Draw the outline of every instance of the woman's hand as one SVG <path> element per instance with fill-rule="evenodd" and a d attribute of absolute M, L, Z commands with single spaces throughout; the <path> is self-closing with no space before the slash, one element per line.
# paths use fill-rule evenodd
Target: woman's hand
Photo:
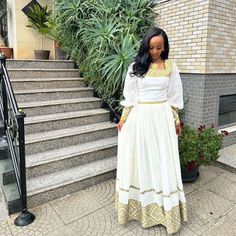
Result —
<path fill-rule="evenodd" d="M 121 120 L 120 120 L 118 124 L 116 126 L 119 132 L 120 131 L 121 131 L 122 126 L 124 125 L 125 121 Z"/>
<path fill-rule="evenodd" d="M 179 136 L 181 136 L 182 130 L 181 124 L 176 124 L 175 126 L 176 130 L 176 134 Z"/>

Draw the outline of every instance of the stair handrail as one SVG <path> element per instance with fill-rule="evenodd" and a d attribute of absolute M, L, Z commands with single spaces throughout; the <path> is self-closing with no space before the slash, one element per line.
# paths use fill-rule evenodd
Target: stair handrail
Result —
<path fill-rule="evenodd" d="M 10 154 L 12 160 L 17 186 L 19 192 L 21 205 L 21 212 L 14 222 L 18 226 L 26 226 L 34 221 L 35 217 L 32 213 L 28 211 L 27 206 L 27 200 L 26 177 L 25 150 L 25 138 L 24 123 L 24 119 L 26 115 L 23 111 L 18 108 L 17 102 L 15 97 L 7 70 L 6 65 L 6 58 L 4 54 L 0 53 L 0 83 L 1 87 L 0 102 L 0 109 L 4 124 L 5 134 L 6 132 L 6 138 L 9 146 Z"/>

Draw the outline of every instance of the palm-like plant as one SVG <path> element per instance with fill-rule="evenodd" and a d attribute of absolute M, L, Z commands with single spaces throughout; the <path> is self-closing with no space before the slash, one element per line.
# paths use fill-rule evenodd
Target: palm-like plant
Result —
<path fill-rule="evenodd" d="M 57 39 L 62 43 L 65 51 L 75 59 L 79 65 L 81 71 L 87 82 L 93 86 L 96 92 L 115 112 L 119 112 L 120 108 L 118 102 L 121 98 L 122 89 L 124 80 L 128 66 L 133 60 L 138 48 L 141 39 L 144 33 L 149 26 L 154 24 L 154 18 L 155 14 L 153 10 L 154 5 L 153 1 L 147 0 L 116 0 L 112 1 L 108 0 L 55 0 L 54 18 L 58 28 L 57 33 L 61 36 Z"/>
<path fill-rule="evenodd" d="M 29 11 L 27 17 L 30 24 L 26 25 L 26 26 L 31 28 L 37 31 L 42 35 L 41 40 L 41 47 L 43 50 L 43 36 L 53 39 L 55 38 L 52 34 L 54 26 L 52 20 L 49 25 L 50 14 L 51 16 L 51 11 L 48 11 L 48 9 L 47 5 L 43 7 L 37 4 L 36 4 L 29 8 Z"/>

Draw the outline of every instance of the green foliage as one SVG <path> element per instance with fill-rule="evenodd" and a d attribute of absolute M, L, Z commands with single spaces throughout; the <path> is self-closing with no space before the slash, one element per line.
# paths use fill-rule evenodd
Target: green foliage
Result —
<path fill-rule="evenodd" d="M 93 86 L 96 93 L 117 113 L 120 111 L 119 100 L 121 100 L 125 76 L 129 65 L 133 60 L 137 52 L 139 45 L 144 33 L 149 26 L 154 24 L 154 18 L 155 14 L 153 10 L 154 4 L 151 0 L 116 0 L 112 1 L 108 0 L 56 0 L 53 14 L 53 18 L 57 29 L 57 40 L 61 43 L 63 50 L 75 60 L 79 66 L 79 68 L 89 85 Z"/>
<path fill-rule="evenodd" d="M 180 164 L 183 169 L 195 166 L 196 165 L 202 164 L 206 165 L 215 160 L 219 157 L 219 151 L 223 145 L 222 143 L 224 135 L 225 136 L 229 134 L 225 131 L 223 131 L 220 133 L 215 129 L 213 125 L 210 127 L 205 127 L 205 125 L 201 125 L 198 129 L 194 129 L 187 125 L 182 126 L 182 133 L 179 139 L 179 144 Z"/>
<path fill-rule="evenodd" d="M 48 27 L 47 23 L 49 19 L 49 17 L 51 13 L 52 12 L 47 10 L 47 6 L 41 8 L 39 5 L 33 5 L 33 7 L 30 7 L 28 15 L 28 19 L 31 24 L 25 26 L 35 29 L 33 30 L 36 30 L 43 35 L 45 35 L 45 32 L 48 31 Z"/>

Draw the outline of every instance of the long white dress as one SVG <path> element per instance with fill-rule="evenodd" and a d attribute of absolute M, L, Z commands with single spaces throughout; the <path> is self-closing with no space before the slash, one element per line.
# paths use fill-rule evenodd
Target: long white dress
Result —
<path fill-rule="evenodd" d="M 125 100 L 120 103 L 124 106 L 133 106 L 124 125 L 118 135 L 117 173 L 116 184 L 116 207 L 118 214 L 118 220 L 119 224 L 125 224 L 131 220 L 138 220 L 144 229 L 156 225 L 161 224 L 165 226 L 169 234 L 175 233 L 180 229 L 182 220 L 187 221 L 187 214 L 186 201 L 182 183 L 178 149 L 178 137 L 175 130 L 174 118 L 172 112 L 171 106 L 181 109 L 183 108 L 183 93 L 181 80 L 178 68 L 175 62 L 169 59 L 165 61 L 165 68 L 161 70 L 151 67 L 144 78 L 130 75 L 133 64 L 130 65 L 125 79 L 124 94 Z"/>

